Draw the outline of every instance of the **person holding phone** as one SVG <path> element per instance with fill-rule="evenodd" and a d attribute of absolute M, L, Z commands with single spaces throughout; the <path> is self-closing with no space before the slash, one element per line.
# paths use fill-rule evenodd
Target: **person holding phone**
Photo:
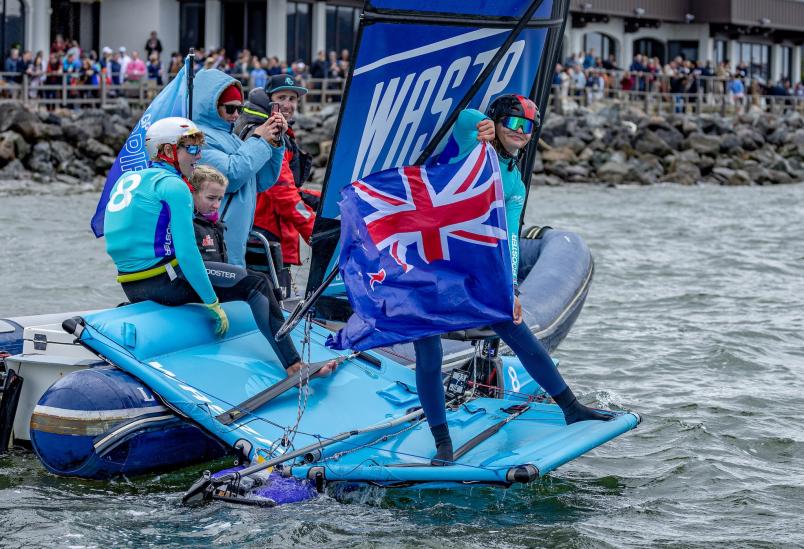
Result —
<path fill-rule="evenodd" d="M 230 263 L 245 267 L 246 244 L 253 222 L 258 192 L 267 190 L 277 182 L 282 165 L 285 149 L 281 136 L 287 125 L 283 116 L 279 114 L 267 117 L 256 127 L 249 139 L 243 140 L 234 131 L 234 126 L 244 109 L 242 88 L 239 81 L 217 69 L 210 69 L 199 72 L 195 77 L 195 93 L 193 99 L 193 110 L 196 122 L 207 137 L 200 163 L 210 165 L 222 173 L 229 181 L 221 208 L 221 219 L 227 226 L 225 237 Z"/>
<path fill-rule="evenodd" d="M 309 243 L 321 194 L 301 187 L 312 174 L 312 157 L 299 146 L 292 128 L 300 99 L 309 91 L 305 88 L 297 85 L 292 76 L 281 74 L 270 78 L 265 89 L 258 88 L 251 91 L 242 116 L 235 125 L 235 131 L 243 139 L 247 139 L 263 121 L 272 116 L 282 116 L 287 122 L 288 126 L 281 137 L 285 150 L 277 183 L 274 187 L 258 194 L 253 227 L 272 241 L 280 242 L 284 265 L 280 272 L 280 283 L 286 290 L 286 295 L 290 294 L 290 265 L 301 265 L 299 236 Z"/>

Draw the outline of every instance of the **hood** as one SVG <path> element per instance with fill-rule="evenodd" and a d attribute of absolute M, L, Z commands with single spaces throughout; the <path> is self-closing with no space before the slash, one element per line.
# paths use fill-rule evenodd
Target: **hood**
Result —
<path fill-rule="evenodd" d="M 256 126 L 265 122 L 269 117 L 269 109 L 270 101 L 262 88 L 256 88 L 251 90 L 243 112 L 235 123 L 234 131 L 242 140 L 247 137 L 246 133 Z"/>
<path fill-rule="evenodd" d="M 253 88 L 248 95 L 248 102 L 254 110 L 258 110 L 267 114 L 270 108 L 271 101 L 268 95 L 263 88 Z"/>
<path fill-rule="evenodd" d="M 227 131 L 231 130 L 232 125 L 221 118 L 217 111 L 217 101 L 224 89 L 234 83 L 242 89 L 239 81 L 217 69 L 206 69 L 197 73 L 194 78 L 193 101 L 193 121 L 202 126 Z"/>

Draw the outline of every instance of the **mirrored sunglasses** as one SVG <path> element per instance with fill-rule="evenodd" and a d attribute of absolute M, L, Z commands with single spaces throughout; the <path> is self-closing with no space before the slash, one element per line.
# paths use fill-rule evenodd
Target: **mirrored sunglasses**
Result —
<path fill-rule="evenodd" d="M 182 145 L 183 148 L 191 155 L 196 155 L 200 153 L 201 151 L 202 146 L 197 144 L 195 145 Z"/>
<path fill-rule="evenodd" d="M 515 131 L 522 129 L 523 133 L 528 134 L 532 133 L 535 124 L 530 120 L 520 117 L 510 116 L 502 118 L 501 122 L 504 127 L 510 130 Z"/>
<path fill-rule="evenodd" d="M 244 105 L 231 105 L 227 104 L 222 106 L 224 107 L 226 113 L 230 115 L 235 113 L 236 112 L 240 114 L 242 114 L 244 107 Z"/>

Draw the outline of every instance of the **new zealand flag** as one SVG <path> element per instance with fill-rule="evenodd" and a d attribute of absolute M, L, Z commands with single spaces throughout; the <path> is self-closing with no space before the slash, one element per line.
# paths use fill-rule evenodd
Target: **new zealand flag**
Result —
<path fill-rule="evenodd" d="M 449 331 L 477 327 L 511 319 L 513 307 L 511 263 L 507 238 L 504 196 L 496 155 L 487 144 L 479 144 L 466 158 L 457 163 L 402 167 L 376 173 L 356 181 L 343 189 L 341 203 L 341 251 L 339 268 L 354 312 L 344 328 L 329 338 L 326 345 L 338 349 L 362 350 L 404 342 Z"/>

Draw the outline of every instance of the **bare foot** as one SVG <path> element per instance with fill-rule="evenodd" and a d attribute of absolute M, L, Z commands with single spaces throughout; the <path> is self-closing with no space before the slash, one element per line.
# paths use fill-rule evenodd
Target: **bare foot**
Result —
<path fill-rule="evenodd" d="M 334 359 L 329 361 L 319 370 L 311 377 L 324 377 L 333 373 L 342 360 Z M 297 375 L 302 368 L 304 364 L 303 362 L 299 361 L 289 367 L 286 371 L 288 377 Z"/>

